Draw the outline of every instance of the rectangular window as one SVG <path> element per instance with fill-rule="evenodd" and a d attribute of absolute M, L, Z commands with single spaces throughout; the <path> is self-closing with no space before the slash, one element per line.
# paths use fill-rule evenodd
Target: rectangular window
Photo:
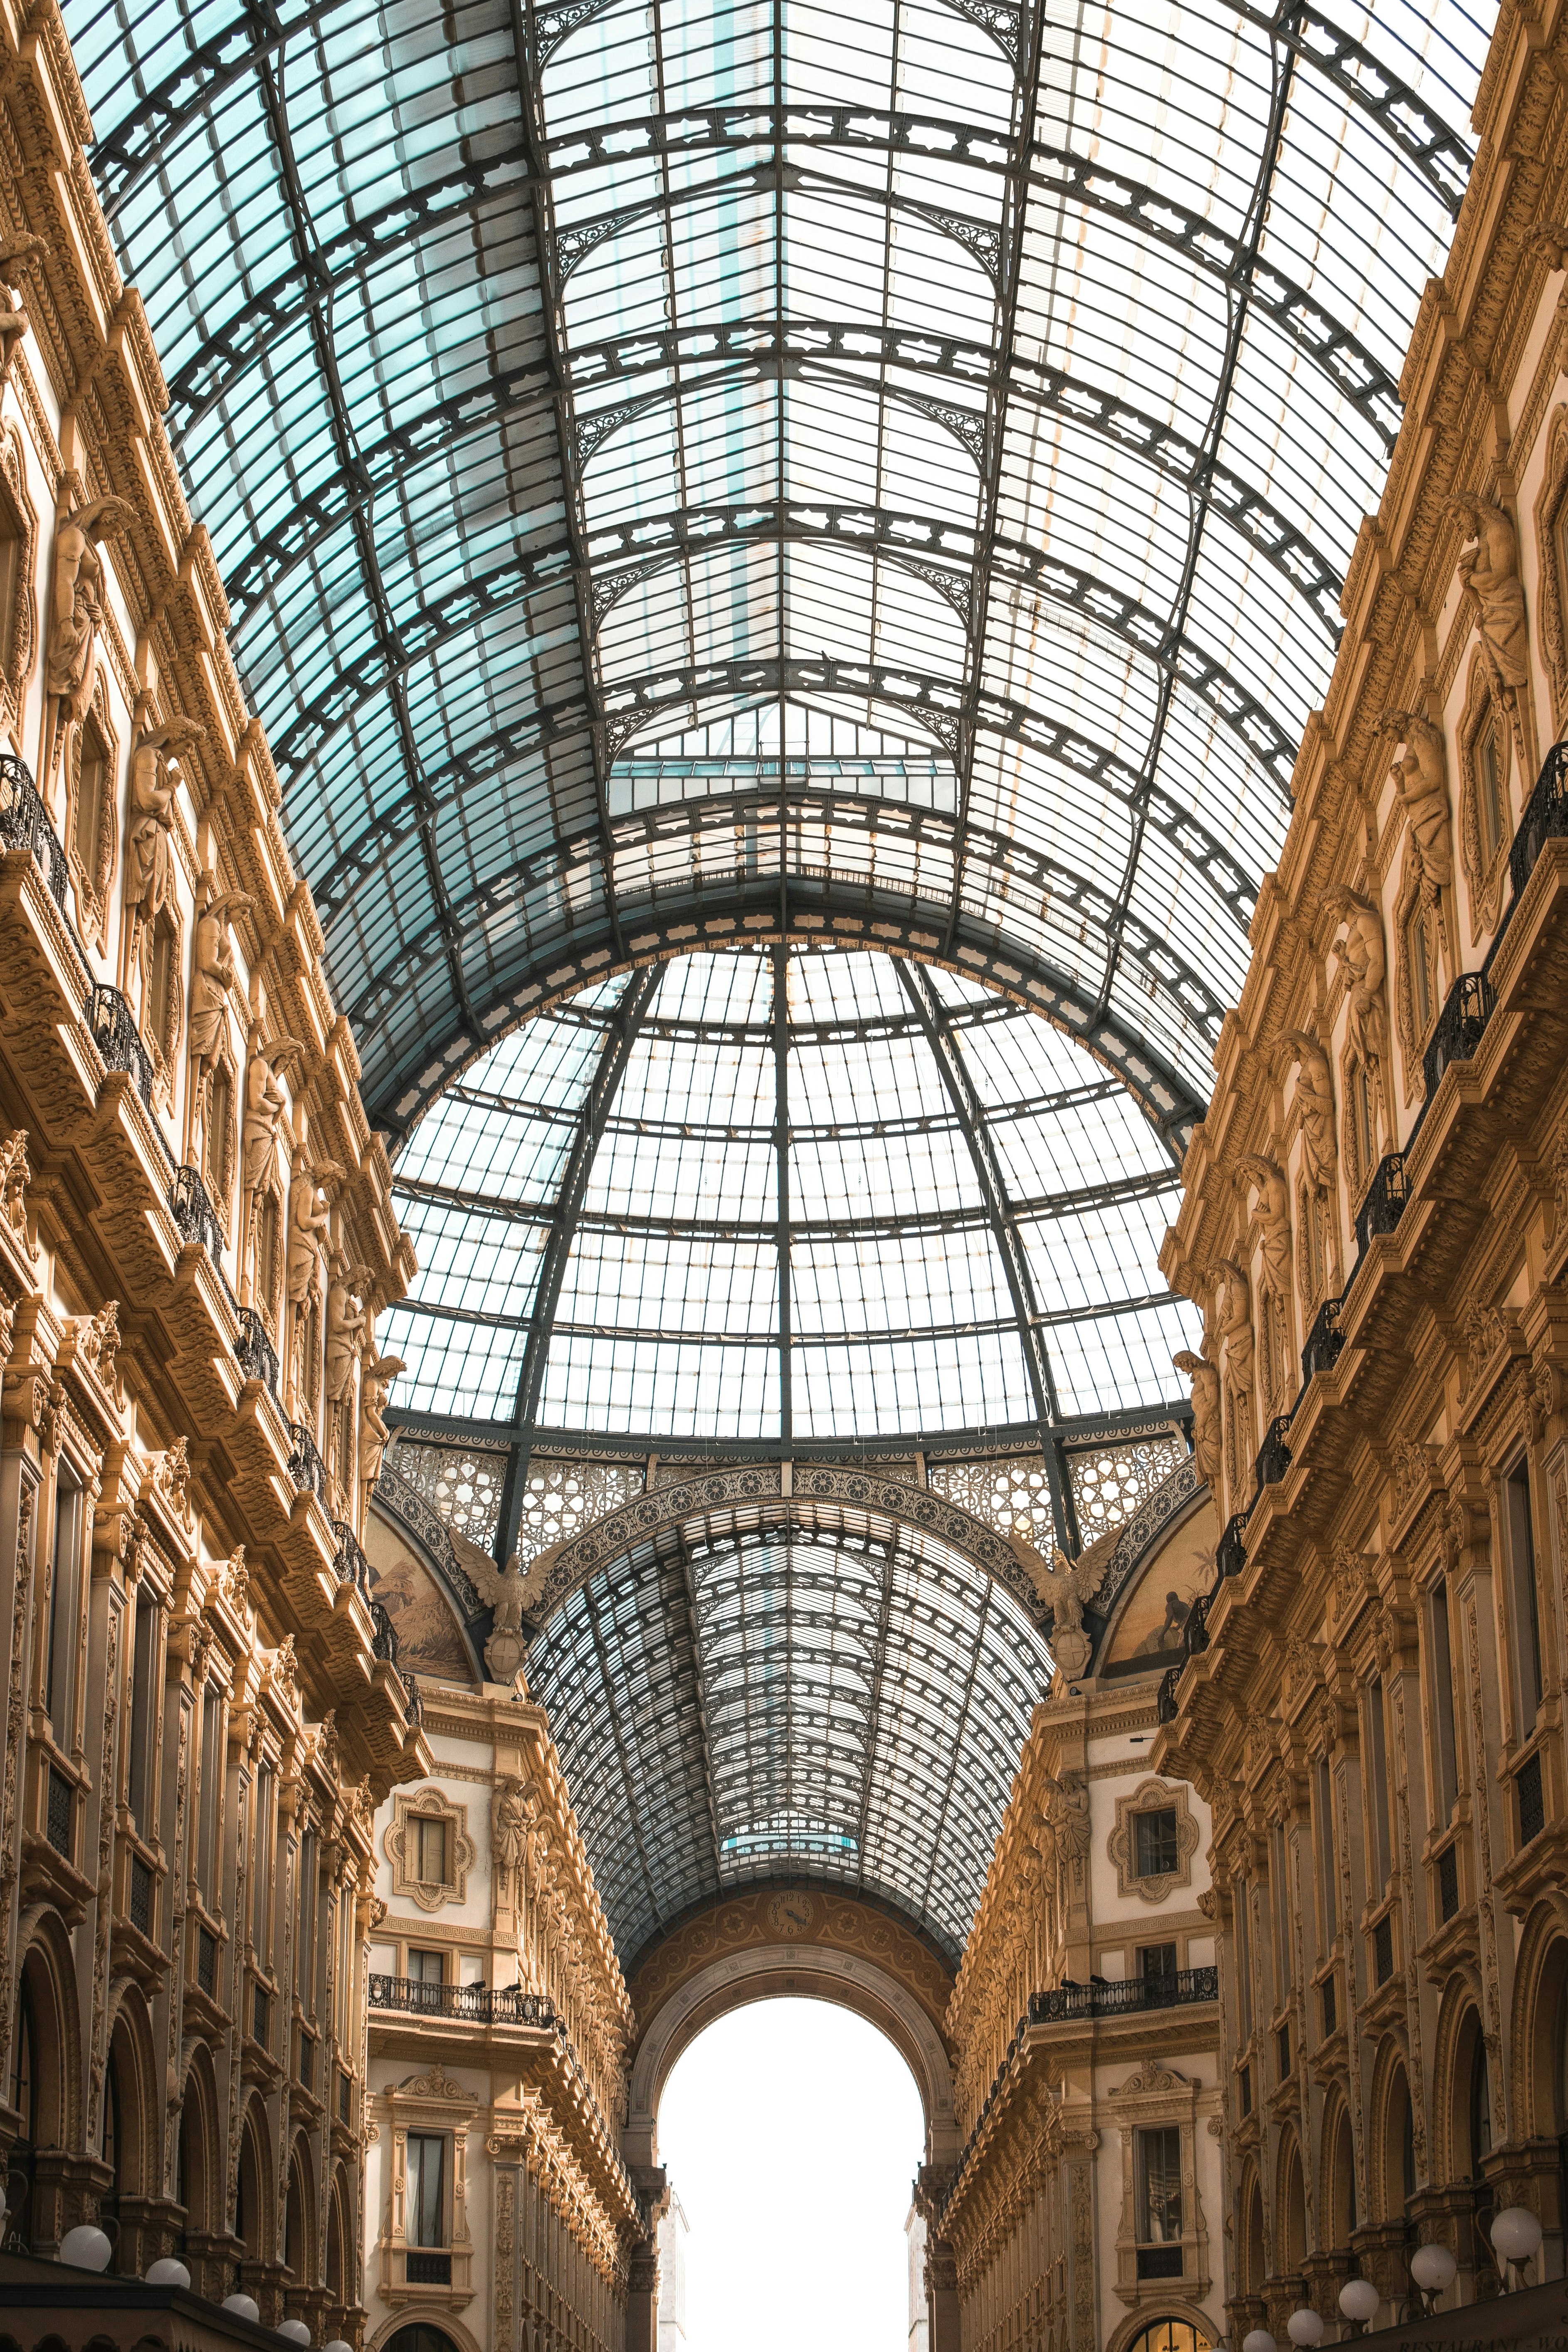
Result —
<path fill-rule="evenodd" d="M 1483 868 L 1489 869 L 1503 841 L 1505 825 L 1501 765 L 1495 726 L 1489 725 L 1478 741 L 1476 764 L 1480 841 Z"/>
<path fill-rule="evenodd" d="M 298 1935 L 296 1945 L 296 1989 L 301 2008 L 310 2014 L 317 1939 L 316 1927 L 318 1888 L 318 1843 L 314 1832 L 306 1832 L 300 1843 Z"/>
<path fill-rule="evenodd" d="M 62 1472 L 57 1481 L 55 1532 L 51 1582 L 47 1671 L 46 1706 L 56 1745 L 64 1751 L 70 1748 L 73 1727 L 73 1706 L 78 1644 L 79 1570 L 82 1506 L 80 1490 Z"/>
<path fill-rule="evenodd" d="M 446 2136 L 438 2134 L 409 2134 L 406 2144 L 407 2213 L 406 2241 L 410 2246 L 438 2247 L 445 2245 L 445 2178 Z"/>
<path fill-rule="evenodd" d="M 1160 2244 L 1180 2242 L 1183 2232 L 1180 2129 L 1175 2126 L 1139 2130 L 1136 2137 L 1136 2228 L 1139 2243 Z"/>
<path fill-rule="evenodd" d="M 1141 1878 L 1174 1874 L 1180 1864 L 1176 1810 L 1170 1808 L 1134 1814 L 1136 1875 Z"/>
<path fill-rule="evenodd" d="M 1290 1930 L 1290 1906 L 1286 1839 L 1282 1826 L 1276 1823 L 1271 1831 L 1271 1907 L 1274 1928 L 1277 2005 L 1287 1998 L 1293 1983 L 1292 1940 Z"/>
<path fill-rule="evenodd" d="M 204 1693 L 201 1730 L 197 1881 L 201 1898 L 210 1916 L 220 1916 L 221 1889 L 216 1881 L 223 1766 L 221 1744 L 222 1699 L 216 1685 L 209 1683 Z"/>
<path fill-rule="evenodd" d="M 445 1821 L 418 1818 L 416 1822 L 416 1876 L 421 1884 L 443 1885 L 447 1883 L 447 1852 L 448 1825 Z"/>
<path fill-rule="evenodd" d="M 1137 1957 L 1139 1976 L 1145 1980 L 1170 1980 L 1177 1975 L 1177 1946 L 1173 1941 L 1139 1948 Z"/>
<path fill-rule="evenodd" d="M 1357 1063 L 1352 1075 L 1352 1096 L 1359 1177 L 1363 1184 L 1369 1181 L 1376 1162 L 1375 1132 L 1373 1096 L 1369 1072 L 1363 1064 Z"/>
<path fill-rule="evenodd" d="M 154 1833 L 153 1778 L 153 1730 L 160 1607 L 150 1595 L 138 1601 L 135 1620 L 130 1748 L 129 1801 L 139 1834 L 150 1840 Z"/>
<path fill-rule="evenodd" d="M 1514 1641 L 1521 1718 L 1519 1736 L 1522 1741 L 1533 1732 L 1542 1694 L 1542 1660 L 1528 1467 L 1522 1460 L 1505 1481 L 1504 1496 L 1514 1619 Z"/>
<path fill-rule="evenodd" d="M 414 1983 L 427 1986 L 440 1986 L 444 1980 L 444 1953 L 438 1949 L 422 1949 L 410 1948 L 407 1959 L 408 1979 Z"/>
<path fill-rule="evenodd" d="M 1243 2042 L 1251 2036 L 1253 2020 L 1253 1998 L 1248 1908 L 1249 1889 L 1247 1881 L 1237 1881 L 1235 1888 L 1234 1909 L 1238 2002 Z"/>
<path fill-rule="evenodd" d="M 1337 1886 L 1331 1771 L 1327 1757 L 1319 1761 L 1317 1775 L 1317 1829 L 1319 1850 L 1319 1874 L 1325 1952 L 1331 1948 L 1338 1935 Z"/>
<path fill-rule="evenodd" d="M 253 1882 L 252 1946 L 258 1965 L 265 1966 L 270 1945 L 269 1928 L 273 1838 L 273 1775 L 270 1766 L 262 1765 L 256 1787 Z"/>
<path fill-rule="evenodd" d="M 1435 1808 L 1441 1826 L 1450 1820 L 1459 1792 L 1448 1601 L 1446 1579 L 1438 1578 L 1432 1587 L 1429 1601 L 1430 1664 L 1437 1804 Z"/>
<path fill-rule="evenodd" d="M 1381 1676 L 1373 1678 L 1368 1691 L 1369 1745 L 1372 1780 L 1372 1804 L 1375 1876 L 1374 1899 L 1381 1899 L 1387 1884 L 1392 1864 L 1392 1847 L 1388 1792 L 1386 1738 L 1384 1685 Z"/>

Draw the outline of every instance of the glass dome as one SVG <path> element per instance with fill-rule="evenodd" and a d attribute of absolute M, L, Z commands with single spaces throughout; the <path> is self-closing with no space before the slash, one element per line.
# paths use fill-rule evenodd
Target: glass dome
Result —
<path fill-rule="evenodd" d="M 942 970 L 877 953 L 773 946 L 689 954 L 589 990 L 525 1024 L 475 1063 L 416 1127 L 396 1165 L 398 1207 L 421 1264 L 411 1297 L 385 1318 L 385 1342 L 405 1360 L 399 1409 L 492 1436 L 646 1435 L 647 1442 L 855 1443 L 1017 1426 L 1096 1424 L 1180 1397 L 1172 1352 L 1195 1342 L 1195 1316 L 1167 1292 L 1155 1260 L 1178 1187 L 1172 1150 L 1119 1078 L 1038 1016 Z"/>

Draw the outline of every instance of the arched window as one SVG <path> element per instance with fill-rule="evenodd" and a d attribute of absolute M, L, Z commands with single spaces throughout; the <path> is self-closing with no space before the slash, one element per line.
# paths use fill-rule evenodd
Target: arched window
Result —
<path fill-rule="evenodd" d="M 1211 2340 L 1202 2330 L 1180 2319 L 1168 2318 L 1154 2321 L 1143 2328 L 1126 2348 L 1126 2352 L 1210 2352 Z M 395 2346 L 402 2346 L 399 2338 L 395 2340 Z M 394 2347 L 387 2347 L 387 2352 L 394 2352 Z"/>
<path fill-rule="evenodd" d="M 1474 2032 L 1470 2060 L 1468 2087 L 1468 2138 L 1469 2177 L 1472 2181 L 1481 2181 L 1485 2158 L 1490 2152 L 1492 2143 L 1490 2091 L 1488 2056 L 1484 2038 L 1479 2030 Z"/>
<path fill-rule="evenodd" d="M 458 2352 L 458 2348 L 442 2330 L 424 2322 L 402 2327 L 384 2348 L 384 2352 Z M 1184 2345 L 1178 2343 L 1172 2346 L 1171 2352 L 1207 2352 L 1207 2347 L 1200 2337 L 1194 2343 Z M 1151 2347 L 1151 2352 L 1160 2352 L 1160 2347 Z M 1193 2336 L 1193 2331 L 1187 2330 L 1188 2338 Z"/>

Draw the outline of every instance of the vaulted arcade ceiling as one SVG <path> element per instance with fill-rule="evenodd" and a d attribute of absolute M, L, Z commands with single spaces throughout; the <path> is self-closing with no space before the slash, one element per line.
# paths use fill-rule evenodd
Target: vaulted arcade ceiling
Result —
<path fill-rule="evenodd" d="M 228 587 L 237 658 L 275 745 L 290 837 L 324 916 L 334 988 L 355 1025 L 372 1117 L 396 1135 L 515 1016 L 663 943 L 845 919 L 1024 992 L 1120 1071 L 1173 1143 L 1207 1097 L 1211 1044 L 1243 970 L 1253 894 L 1281 844 L 1296 739 L 1330 672 L 1339 587 L 1362 510 L 1375 504 L 1399 412 L 1396 376 L 1422 285 L 1444 257 L 1469 163 L 1468 122 L 1492 12 L 1329 0 L 1119 0 L 1052 10 L 1009 0 L 870 0 L 852 12 L 806 0 L 71 0 L 66 10 L 95 119 L 98 180 L 167 366 L 174 441 Z"/>

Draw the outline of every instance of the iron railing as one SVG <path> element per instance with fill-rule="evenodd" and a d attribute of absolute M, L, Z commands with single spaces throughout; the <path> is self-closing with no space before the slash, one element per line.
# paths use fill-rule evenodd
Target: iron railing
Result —
<path fill-rule="evenodd" d="M 68 859 L 51 826 L 30 771 L 18 756 L 0 753 L 0 843 L 5 849 L 26 849 L 30 853 L 62 915 L 67 911 L 66 893 L 69 879 Z"/>
<path fill-rule="evenodd" d="M 339 1582 L 353 1582 L 368 1603 L 372 1600 L 368 1560 L 353 1530 L 345 1521 L 334 1520 L 331 1525 L 338 1543 L 334 1558 L 334 1569 Z"/>
<path fill-rule="evenodd" d="M 324 1486 L 324 1469 L 320 1454 L 308 1428 L 302 1424 L 289 1423 L 290 1449 L 287 1467 L 297 1491 L 310 1491 L 321 1496 Z"/>
<path fill-rule="evenodd" d="M 1461 973 L 1455 981 L 1438 1017 L 1422 1061 L 1427 1100 L 1434 1095 L 1447 1066 L 1471 1058 L 1479 1046 L 1496 999 L 1490 982 L 1483 971 Z"/>
<path fill-rule="evenodd" d="M 453 2256 L 448 2252 L 410 2248 L 405 2254 L 405 2281 L 410 2285 L 451 2286 Z"/>
<path fill-rule="evenodd" d="M 1459 1907 L 1458 1861 L 1457 1847 L 1451 1844 L 1440 1853 L 1437 1858 L 1437 1872 L 1440 1917 L 1444 1924 L 1457 1916 Z"/>
<path fill-rule="evenodd" d="M 170 1210 L 184 1240 L 205 1246 L 216 1267 L 220 1264 L 224 1237 L 219 1219 L 198 1170 L 187 1164 L 176 1169 L 168 1197 Z"/>
<path fill-rule="evenodd" d="M 1394 1232 L 1409 1199 L 1404 1153 L 1396 1152 L 1385 1155 L 1375 1171 L 1354 1220 L 1359 1255 L 1364 1254 L 1373 1239 Z"/>
<path fill-rule="evenodd" d="M 109 983 L 97 983 L 92 987 L 85 1009 L 85 1016 L 98 1051 L 107 1067 L 130 1075 L 145 1107 L 151 1111 L 154 1075 L 153 1064 L 140 1035 L 132 1006 L 121 991 Z"/>
<path fill-rule="evenodd" d="M 1191 1604 L 1184 1625 L 1181 1641 L 1182 1663 L 1205 1652 L 1209 1647 L 1208 1613 L 1215 1596 L 1213 1591 L 1196 1597 Z"/>
<path fill-rule="evenodd" d="M 1175 1693 L 1181 1672 L 1180 1666 L 1173 1666 L 1167 1669 L 1162 1679 L 1157 1691 L 1155 1707 L 1157 1722 L 1162 1725 L 1175 1721 L 1178 1712 Z"/>
<path fill-rule="evenodd" d="M 1256 1459 L 1255 1469 L 1258 1494 L 1268 1486 L 1279 1483 L 1284 1476 L 1290 1465 L 1292 1456 L 1285 1437 L 1292 1416 L 1286 1414 L 1275 1417 L 1270 1423 Z"/>
<path fill-rule="evenodd" d="M 48 1769 L 47 1802 L 47 1836 L 48 1844 L 68 1862 L 72 1858 L 74 1792 L 71 1782 L 51 1764 Z"/>
<path fill-rule="evenodd" d="M 1114 1981 L 1096 1981 L 1087 1984 L 1068 1983 L 1030 1995 L 1028 2009 L 1029 2024 L 1046 2024 L 1076 2018 L 1112 2016 L 1215 2001 L 1218 1997 L 1218 1967 L 1212 1966 Z"/>
<path fill-rule="evenodd" d="M 1546 840 L 1568 835 L 1568 740 L 1554 744 L 1547 755 L 1510 848 L 1510 867 L 1512 898 L 1516 902 L 1524 891 Z"/>
<path fill-rule="evenodd" d="M 1216 1546 L 1215 1561 L 1217 1575 L 1220 1580 L 1243 1573 L 1246 1564 L 1246 1518 L 1244 1514 L 1235 1514 L 1228 1520 Z"/>
<path fill-rule="evenodd" d="M 235 1344 L 234 1352 L 247 1378 L 261 1380 L 276 1399 L 279 1394 L 279 1360 L 259 1314 L 251 1307 L 240 1307 L 239 1312 L 239 1330 Z"/>
<path fill-rule="evenodd" d="M 375 2011 L 556 2030 L 560 2022 L 552 2000 L 546 1996 L 527 1992 L 519 1987 L 495 1990 L 481 1984 L 429 1983 L 374 1973 L 368 1978 L 368 2006 Z"/>
<path fill-rule="evenodd" d="M 373 1625 L 373 1654 L 379 1660 L 396 1665 L 398 1659 L 398 1638 L 391 1618 L 383 1604 L 372 1599 L 369 1604 Z"/>
<path fill-rule="evenodd" d="M 1338 1326 L 1342 1301 L 1339 1298 L 1325 1299 L 1320 1307 L 1301 1353 L 1302 1381 L 1304 1386 L 1316 1373 L 1331 1370 L 1342 1351 L 1345 1337 Z"/>
<path fill-rule="evenodd" d="M 400 1678 L 405 1690 L 406 1709 L 410 1723 L 417 1728 L 423 1721 L 423 1705 L 416 1676 L 411 1671 L 398 1668 Z"/>

